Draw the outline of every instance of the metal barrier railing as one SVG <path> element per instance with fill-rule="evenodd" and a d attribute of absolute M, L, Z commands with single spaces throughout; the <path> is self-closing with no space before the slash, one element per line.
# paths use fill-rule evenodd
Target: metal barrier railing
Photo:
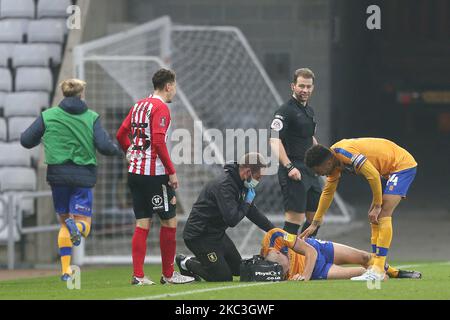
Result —
<path fill-rule="evenodd" d="M 30 227 L 23 227 L 22 224 L 23 221 L 22 212 L 20 205 L 21 200 L 30 199 L 34 199 L 51 196 L 51 191 L 40 191 L 36 192 L 23 192 L 16 194 L 11 193 L 3 195 L 0 199 L 0 202 L 4 205 L 6 213 L 7 239 L 7 265 L 9 270 L 13 270 L 15 266 L 15 246 L 14 227 L 18 229 L 19 234 L 30 234 L 48 232 L 54 231 L 60 228 L 60 224 Z"/>

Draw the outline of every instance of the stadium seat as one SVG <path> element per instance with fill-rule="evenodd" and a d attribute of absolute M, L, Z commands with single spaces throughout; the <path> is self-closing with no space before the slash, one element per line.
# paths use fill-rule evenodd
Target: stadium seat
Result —
<path fill-rule="evenodd" d="M 3 110 L 4 108 L 4 117 L 25 116 L 38 116 L 43 108 L 47 108 L 49 105 L 49 94 L 45 92 L 16 92 L 7 94 L 5 100 Z"/>
<path fill-rule="evenodd" d="M 6 97 L 6 93 L 2 92 L 0 92 L 0 117 L 4 117 L 4 104 Z"/>
<path fill-rule="evenodd" d="M 0 68 L 0 91 L 7 92 L 13 91 L 12 90 L 12 76 L 10 70 L 6 68 Z"/>
<path fill-rule="evenodd" d="M 54 18 L 56 17 L 61 18 L 65 18 L 69 15 L 66 11 L 68 7 L 72 5 L 71 0 L 60 0 L 56 1 L 52 0 L 39 0 L 37 8 L 37 19 L 48 18 Z"/>
<path fill-rule="evenodd" d="M 16 166 L 31 167 L 31 155 L 29 151 L 21 146 L 19 142 L 8 143 L 4 143 L 0 142 L 0 167 L 9 166 Z"/>
<path fill-rule="evenodd" d="M 19 43 L 23 42 L 23 38 L 25 33 L 26 33 L 29 22 L 29 20 L 24 20 L 20 19 L 16 20 L 12 19 L 6 20 L 0 20 L 0 42 L 6 42 Z"/>
<path fill-rule="evenodd" d="M 0 18 L 27 18 L 34 19 L 35 15 L 35 6 L 33 0 L 0 0 Z"/>
<path fill-rule="evenodd" d="M 0 118 L 0 141 L 7 141 L 7 127 L 6 122 L 4 118 Z"/>
<path fill-rule="evenodd" d="M 49 23 L 55 23 L 53 24 L 58 25 L 61 27 L 57 27 L 62 29 L 64 33 L 66 36 L 70 29 L 68 29 L 67 24 L 67 18 L 46 18 L 48 19 L 44 19 L 41 21 L 46 21 Z"/>
<path fill-rule="evenodd" d="M 61 64 L 62 54 L 62 44 L 52 43 L 40 43 L 40 45 L 48 47 L 47 48 L 47 50 L 49 54 L 49 56 L 52 60 L 52 65 L 55 66 L 59 65 Z"/>
<path fill-rule="evenodd" d="M 27 32 L 28 36 L 28 42 L 33 43 L 41 42 L 48 43 L 64 43 L 64 28 L 60 21 L 61 20 L 49 19 L 45 19 L 43 20 L 34 20 L 29 23 Z"/>
<path fill-rule="evenodd" d="M 8 94 L 4 92 L 0 92 L 0 108 L 3 108 L 4 107 L 4 103 L 7 95 Z M 0 117 L 2 116 L 0 113 Z"/>
<path fill-rule="evenodd" d="M 8 119 L 8 141 L 16 141 L 20 140 L 20 136 L 22 132 L 26 130 L 35 120 L 37 118 L 33 117 L 12 117 Z"/>
<path fill-rule="evenodd" d="M 8 44 L 0 43 L 0 67 L 8 67 L 8 59 L 12 57 L 12 53 L 14 45 L 15 44 Z"/>
<path fill-rule="evenodd" d="M 16 44 L 14 47 L 12 57 L 12 64 L 13 68 L 27 66 L 37 66 L 48 67 L 49 65 L 50 54 L 46 45 L 36 44 Z"/>
<path fill-rule="evenodd" d="M 2 167 L 0 170 L 0 192 L 13 191 L 34 191 L 36 188 L 36 174 L 35 170 L 30 168 L 12 167 Z"/>
<path fill-rule="evenodd" d="M 17 68 L 15 87 L 16 91 L 42 91 L 51 92 L 53 88 L 53 83 L 52 76 L 51 72 L 49 68 L 26 67 Z"/>

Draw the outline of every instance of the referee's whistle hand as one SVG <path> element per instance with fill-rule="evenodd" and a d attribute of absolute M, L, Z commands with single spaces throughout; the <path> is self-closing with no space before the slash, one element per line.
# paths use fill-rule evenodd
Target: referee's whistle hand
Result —
<path fill-rule="evenodd" d="M 178 187 L 178 182 L 176 174 L 171 174 L 173 175 L 169 175 L 169 181 L 168 183 L 175 191 Z"/>
<path fill-rule="evenodd" d="M 292 169 L 288 174 L 288 176 L 290 179 L 298 181 L 301 180 L 301 172 L 296 168 Z"/>

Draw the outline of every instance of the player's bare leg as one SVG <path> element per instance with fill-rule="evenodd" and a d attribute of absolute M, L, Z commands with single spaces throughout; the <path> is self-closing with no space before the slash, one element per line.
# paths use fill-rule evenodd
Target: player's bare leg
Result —
<path fill-rule="evenodd" d="M 335 265 L 354 264 L 358 264 L 365 268 L 367 268 L 371 259 L 371 254 L 362 250 L 357 249 L 349 246 L 337 243 L 333 243 L 334 253 L 334 261 L 333 261 Z"/>
<path fill-rule="evenodd" d="M 136 222 L 136 226 L 143 229 L 148 230 L 150 229 L 152 222 L 150 218 L 144 218 L 142 219 L 137 219 Z"/>
<path fill-rule="evenodd" d="M 349 279 L 353 277 L 361 276 L 367 270 L 363 267 L 344 267 L 333 264 L 329 270 L 327 277 L 328 280 L 337 279 Z"/>

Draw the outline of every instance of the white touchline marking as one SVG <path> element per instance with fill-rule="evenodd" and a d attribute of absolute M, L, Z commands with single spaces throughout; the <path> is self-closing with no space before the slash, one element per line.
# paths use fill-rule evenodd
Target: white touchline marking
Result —
<path fill-rule="evenodd" d="M 218 287 L 213 288 L 201 289 L 187 291 L 171 293 L 162 294 L 158 295 L 148 296 L 132 298 L 127 298 L 123 300 L 153 300 L 178 296 L 188 295 L 207 292 L 213 291 L 217 291 L 230 289 L 234 289 L 248 287 L 266 285 L 278 283 L 281 283 L 279 282 L 261 282 L 263 283 L 258 283 L 239 285 L 234 285 Z"/>
<path fill-rule="evenodd" d="M 394 268 L 399 269 L 409 268 L 422 266 L 427 265 L 429 264 L 412 264 L 410 265 L 405 265 L 393 266 Z"/>
<path fill-rule="evenodd" d="M 162 294 L 158 295 L 139 297 L 132 298 L 118 299 L 119 300 L 155 300 L 163 298 L 167 298 L 185 295 L 188 295 L 213 291 L 217 291 L 238 288 L 267 285 L 285 282 L 283 281 L 280 282 L 264 282 L 248 284 L 238 285 L 234 285 L 218 287 L 213 288 L 201 289 L 179 292 Z M 409 268 L 414 267 L 425 266 L 433 264 L 440 265 L 450 265 L 450 261 L 445 262 L 437 263 L 428 263 L 416 264 L 404 265 L 394 266 L 399 269 L 404 268 Z"/>
<path fill-rule="evenodd" d="M 446 261 L 448 262 L 434 263 L 427 263 L 415 264 L 405 265 L 393 266 L 398 269 L 407 268 L 418 267 L 422 266 L 437 265 L 449 265 L 450 263 L 450 261 Z"/>

